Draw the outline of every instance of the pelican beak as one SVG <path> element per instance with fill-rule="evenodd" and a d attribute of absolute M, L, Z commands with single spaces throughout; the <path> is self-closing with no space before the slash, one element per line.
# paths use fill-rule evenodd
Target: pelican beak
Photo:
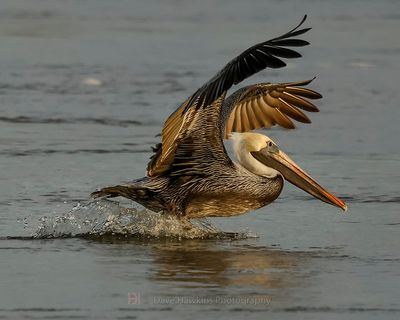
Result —
<path fill-rule="evenodd" d="M 264 148 L 257 152 L 250 152 L 257 160 L 281 173 L 284 177 L 287 180 L 291 183 L 324 202 L 338 207 L 345 211 L 347 210 L 347 205 L 342 201 L 329 192 L 320 185 L 309 175 L 303 170 L 287 155 L 282 151 L 277 148 Z"/>

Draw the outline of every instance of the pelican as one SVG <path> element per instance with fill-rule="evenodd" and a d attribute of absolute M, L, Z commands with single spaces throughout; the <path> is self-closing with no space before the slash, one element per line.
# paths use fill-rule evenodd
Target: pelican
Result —
<path fill-rule="evenodd" d="M 252 46 L 231 61 L 213 77 L 180 105 L 167 119 L 162 130 L 161 142 L 155 146 L 147 168 L 147 176 L 125 184 L 106 187 L 92 193 L 93 197 L 115 197 L 120 196 L 133 200 L 153 211 L 176 215 L 183 219 L 223 216 L 236 216 L 263 207 L 272 202 L 279 196 L 286 180 L 322 201 L 346 210 L 346 204 L 320 185 L 303 170 L 267 136 L 249 131 L 261 128 L 269 128 L 276 125 L 289 129 L 295 128 L 292 119 L 304 123 L 312 122 L 302 110 L 315 113 L 319 109 L 308 100 L 323 98 L 320 94 L 306 87 L 312 80 L 282 83 L 262 83 L 246 86 L 227 96 L 227 90 L 254 74 L 266 68 L 281 68 L 287 65 L 282 59 L 297 58 L 302 56 L 289 47 L 302 47 L 308 45 L 307 41 L 296 38 L 312 28 L 299 29 L 308 16 L 304 16 L 297 26 L 285 34 Z M 237 162 L 232 161 L 228 155 L 224 145 L 224 139 L 231 139 Z"/>

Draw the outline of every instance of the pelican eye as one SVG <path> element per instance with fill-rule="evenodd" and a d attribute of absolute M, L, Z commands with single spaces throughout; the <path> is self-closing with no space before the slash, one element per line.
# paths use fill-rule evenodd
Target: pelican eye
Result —
<path fill-rule="evenodd" d="M 268 152 L 273 153 L 277 153 L 279 150 L 277 146 L 278 145 L 275 145 L 272 141 L 268 141 L 267 143 L 266 150 L 267 148 Z"/>

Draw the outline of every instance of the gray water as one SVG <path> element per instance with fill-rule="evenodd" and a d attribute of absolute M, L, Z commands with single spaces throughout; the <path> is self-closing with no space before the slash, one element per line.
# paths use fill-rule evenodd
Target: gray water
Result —
<path fill-rule="evenodd" d="M 374 1 L 225 1 L 123 1 L 1 0 L 0 8 L 0 318 L 31 319 L 153 319 L 161 316 L 165 319 L 219 318 L 228 319 L 400 319 L 400 205 L 400 150 L 399 107 L 400 2 L 396 0 Z M 197 222 L 190 234 L 180 228 L 176 221 L 161 218 L 128 202 L 90 202 L 88 195 L 96 188 L 143 176 L 150 152 L 164 120 L 179 104 L 231 58 L 252 44 L 283 33 L 296 24 L 305 12 L 310 15 L 306 24 L 314 29 L 304 37 L 313 44 L 301 50 L 305 58 L 290 61 L 286 69 L 265 71 L 245 82 L 270 81 L 298 81 L 318 76 L 311 87 L 325 95 L 319 103 L 321 113 L 311 115 L 312 125 L 298 125 L 296 132 L 274 129 L 267 132 L 278 144 L 321 183 L 348 203 L 347 214 L 312 198 L 288 184 L 279 199 L 269 206 L 243 216 Z"/>

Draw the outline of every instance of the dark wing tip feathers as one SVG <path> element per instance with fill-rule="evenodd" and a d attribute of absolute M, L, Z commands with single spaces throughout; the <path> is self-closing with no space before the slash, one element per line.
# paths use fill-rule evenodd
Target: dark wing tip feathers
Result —
<path fill-rule="evenodd" d="M 210 105 L 224 92 L 228 90 L 231 86 L 240 82 L 252 75 L 266 68 L 282 68 L 287 64 L 279 58 L 299 58 L 302 54 L 290 49 L 284 47 L 301 47 L 310 44 L 306 41 L 292 38 L 304 34 L 312 28 L 308 28 L 298 29 L 305 22 L 307 15 L 304 16 L 298 25 L 286 33 L 267 41 L 259 43 L 249 48 L 231 61 L 214 77 L 207 83 L 192 95 L 184 111 L 185 113 L 195 103 L 197 108 Z"/>

